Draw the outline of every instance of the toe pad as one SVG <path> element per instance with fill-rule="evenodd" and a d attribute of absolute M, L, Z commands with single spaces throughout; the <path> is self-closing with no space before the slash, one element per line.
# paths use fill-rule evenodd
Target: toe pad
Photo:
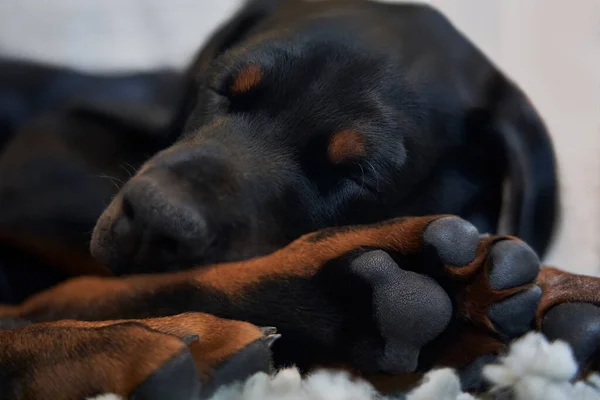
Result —
<path fill-rule="evenodd" d="M 527 284 L 533 281 L 538 275 L 540 268 L 540 261 L 533 249 L 523 242 L 514 240 L 503 240 L 493 245 L 490 252 L 489 281 L 492 289 L 497 290 L 509 289 Z"/>
<path fill-rule="evenodd" d="M 540 286 L 533 286 L 532 288 L 509 297 L 503 301 L 492 305 L 489 310 L 488 315 L 490 319 L 500 333 L 510 338 L 514 338 L 522 335 L 532 329 L 537 309 L 542 293 Z"/>
<path fill-rule="evenodd" d="M 600 347 L 600 307 L 592 304 L 584 303 L 564 303 L 556 306 L 550 309 L 545 315 L 542 322 L 542 332 L 551 340 L 561 339 L 569 343 L 573 350 L 575 357 L 579 363 L 585 363 Z"/>
<path fill-rule="evenodd" d="M 472 224 L 458 217 L 445 217 L 434 221 L 429 224 L 424 233 L 424 239 L 427 249 L 436 253 L 439 259 L 444 263 L 452 266 L 459 267 L 468 265 L 475 259 L 479 240 L 479 232 Z"/>

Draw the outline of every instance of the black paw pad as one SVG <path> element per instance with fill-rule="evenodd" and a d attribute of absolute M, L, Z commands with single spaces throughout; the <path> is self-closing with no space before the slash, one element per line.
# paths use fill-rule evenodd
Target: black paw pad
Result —
<path fill-rule="evenodd" d="M 444 263 L 452 266 L 459 267 L 468 265 L 475 259 L 478 245 L 480 238 L 478 230 L 470 223 L 458 217 L 445 217 L 431 222 L 424 232 L 424 239 L 427 250 L 433 252 Z"/>
<path fill-rule="evenodd" d="M 452 305 L 450 299 L 443 289 L 431 278 L 401 269 L 387 253 L 379 250 L 363 254 L 351 262 L 350 268 L 352 272 L 368 282 L 372 288 L 374 320 L 380 333 L 384 340 L 384 347 L 375 364 L 380 371 L 398 374 L 412 372 L 416 369 L 420 350 L 426 344 L 441 334 L 448 324 L 452 315 Z"/>
<path fill-rule="evenodd" d="M 518 287 L 529 283 L 536 279 L 540 270 L 540 262 L 538 256 L 532 248 L 523 242 L 514 240 L 503 240 L 493 245 L 490 252 L 489 259 L 489 281 L 493 290 L 500 290 Z"/>
<path fill-rule="evenodd" d="M 511 296 L 501 302 L 492 305 L 488 312 L 488 316 L 500 334 L 510 338 L 521 336 L 533 328 L 535 316 L 542 292 L 540 286 L 534 286 L 529 289 Z"/>
<path fill-rule="evenodd" d="M 542 331 L 549 340 L 562 339 L 571 345 L 575 357 L 580 364 L 585 364 L 600 348 L 600 307 L 587 303 L 564 303 L 556 306 L 550 309 L 545 315 L 542 322 Z"/>

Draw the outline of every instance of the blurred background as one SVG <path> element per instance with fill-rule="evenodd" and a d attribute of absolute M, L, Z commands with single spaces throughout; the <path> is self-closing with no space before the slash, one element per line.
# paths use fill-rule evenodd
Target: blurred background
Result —
<path fill-rule="evenodd" d="M 562 190 L 562 213 L 561 222 L 555 242 L 546 262 L 574 272 L 600 275 L 600 0 L 504 0 L 500 1 L 464 0 L 432 0 L 428 2 L 445 12 L 452 21 L 506 73 L 520 85 L 529 96 L 545 121 L 554 139 L 558 157 Z M 182 69 L 211 31 L 237 8 L 239 0 L 1 0 L 0 5 L 0 56 L 51 63 L 90 72 L 117 73 L 165 68 Z"/>

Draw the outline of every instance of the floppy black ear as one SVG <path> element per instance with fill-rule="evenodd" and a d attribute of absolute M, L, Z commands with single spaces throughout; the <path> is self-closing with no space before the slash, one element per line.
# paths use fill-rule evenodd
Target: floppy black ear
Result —
<path fill-rule="evenodd" d="M 296 0 L 246 0 L 243 6 L 231 17 L 227 20 L 213 33 L 209 39 L 203 46 L 192 63 L 189 67 L 189 74 L 199 74 L 216 57 L 245 38 L 248 32 L 259 22 L 282 4 Z"/>
<path fill-rule="evenodd" d="M 123 129 L 134 134 L 151 138 L 157 138 L 166 136 L 171 122 L 177 113 L 177 106 L 185 91 L 183 74 L 168 70 L 156 70 L 151 72 L 126 75 L 92 77 L 87 79 L 97 79 L 96 86 L 100 87 L 103 82 L 112 90 L 88 90 L 70 97 L 64 104 L 71 114 L 82 114 L 88 119 L 96 119 L 105 124 L 113 125 L 119 130 Z"/>
<path fill-rule="evenodd" d="M 241 8 L 230 18 L 221 24 L 202 47 L 188 68 L 186 74 L 186 92 L 180 105 L 178 115 L 172 126 L 172 134 L 175 135 L 181 132 L 189 114 L 193 109 L 195 105 L 199 81 L 198 80 L 209 65 L 211 61 L 230 48 L 244 39 L 251 30 L 265 17 L 271 13 L 282 4 L 299 0 L 246 0 Z"/>
<path fill-rule="evenodd" d="M 144 136 L 150 138 L 159 138 L 163 136 L 167 136 L 166 130 L 174 115 L 175 110 L 159 104 L 147 103 L 138 103 L 127 101 L 122 101 L 81 100 L 68 106 L 69 112 L 73 115 L 80 115 L 89 120 L 97 120 L 105 124 L 114 126 L 120 130 L 125 130 L 137 136 Z"/>
<path fill-rule="evenodd" d="M 492 144 L 500 147 L 503 151 L 504 165 L 508 186 L 507 199 L 501 221 L 509 232 L 502 232 L 517 236 L 529 244 L 542 256 L 548 248 L 558 219 L 559 195 L 556 161 L 552 142 L 545 125 L 529 100 L 519 88 L 504 77 L 498 76 L 492 83 L 488 98 L 491 112 L 491 124 L 494 140 Z"/>

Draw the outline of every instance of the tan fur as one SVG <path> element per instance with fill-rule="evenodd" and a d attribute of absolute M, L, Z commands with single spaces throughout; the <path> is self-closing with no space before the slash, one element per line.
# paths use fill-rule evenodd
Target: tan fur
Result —
<path fill-rule="evenodd" d="M 540 328 L 543 316 L 547 311 L 555 305 L 572 302 L 579 302 L 595 304 L 600 306 L 600 278 L 569 273 L 550 266 L 544 266 L 541 270 L 536 282 L 542 289 L 542 296 L 536 317 L 537 327 Z"/>
<path fill-rule="evenodd" d="M 240 94 L 248 92 L 254 87 L 255 87 L 261 82 L 262 76 L 262 72 L 261 67 L 255 64 L 250 64 L 237 73 L 231 86 L 231 92 L 234 94 Z"/>
<path fill-rule="evenodd" d="M 344 164 L 350 161 L 356 160 L 366 156 L 366 150 L 363 136 L 358 132 L 354 130 L 343 130 L 333 134 L 328 145 L 328 156 L 331 162 L 336 165 Z"/>

